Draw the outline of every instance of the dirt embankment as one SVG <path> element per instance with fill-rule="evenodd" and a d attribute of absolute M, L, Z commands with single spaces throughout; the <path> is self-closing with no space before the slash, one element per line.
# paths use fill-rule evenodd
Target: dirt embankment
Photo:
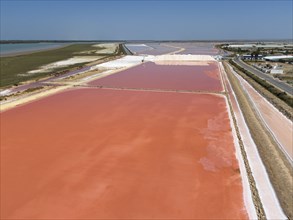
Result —
<path fill-rule="evenodd" d="M 259 153 L 265 166 L 269 176 L 271 182 L 274 188 L 281 205 L 285 213 L 289 219 L 293 219 L 293 209 L 292 211 L 293 203 L 292 197 L 293 191 L 293 169 L 290 163 L 284 154 L 279 148 L 277 144 L 269 132 L 262 123 L 257 114 L 253 108 L 248 98 L 235 75 L 230 71 L 228 64 L 224 62 L 224 66 L 228 77 L 233 89 L 235 93 L 239 104 L 244 116 L 246 122 L 250 130 L 251 136 L 253 137 L 254 141 L 258 148 Z"/>
<path fill-rule="evenodd" d="M 292 104 L 292 98 L 290 95 L 286 95 L 288 99 L 287 103 L 275 94 L 277 94 L 284 95 L 285 94 L 281 92 L 268 83 L 258 77 L 254 75 L 254 79 L 250 77 L 246 72 L 246 74 L 242 72 L 238 69 L 237 68 L 233 68 L 240 76 L 250 83 L 250 85 L 262 95 L 272 104 L 288 118 L 291 120 L 293 119 L 292 108 L 289 104 Z M 259 84 L 262 83 L 268 86 L 268 88 L 265 88 L 266 86 Z M 232 63 L 233 65 L 236 63 Z"/>
<path fill-rule="evenodd" d="M 250 166 L 245 148 L 237 123 L 229 95 L 227 93 L 227 98 L 229 107 L 231 114 L 231 115 L 235 129 L 239 144 L 241 153 L 245 167 L 247 176 L 248 178 L 250 190 L 251 190 L 253 203 L 257 214 L 258 219 L 266 219 L 266 215 L 260 198 L 259 194 L 254 177 Z M 225 91 L 228 92 L 227 86 L 226 84 L 226 80 L 223 79 Z"/>

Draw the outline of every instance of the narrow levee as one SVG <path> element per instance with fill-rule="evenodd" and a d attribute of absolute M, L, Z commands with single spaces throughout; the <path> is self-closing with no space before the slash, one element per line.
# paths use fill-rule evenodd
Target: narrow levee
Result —
<path fill-rule="evenodd" d="M 291 196 L 292 186 L 292 167 L 291 165 L 265 126 L 259 118 L 257 113 L 247 94 L 243 90 L 241 84 L 235 74 L 232 70 L 226 67 L 226 71 L 228 78 L 233 90 L 233 95 L 238 99 L 235 99 L 233 104 L 236 110 L 237 121 L 241 126 L 240 126 L 244 141 L 246 144 L 245 149 L 248 155 L 248 159 L 253 171 L 253 175 L 256 179 L 256 184 L 259 191 L 262 202 L 267 213 L 269 213 L 268 217 L 274 219 L 281 219 L 286 218 L 282 211 L 286 214 L 287 218 L 291 218 L 292 214 L 292 200 Z"/>
<path fill-rule="evenodd" d="M 254 104 L 254 106 L 258 113 L 260 117 L 263 121 L 268 129 L 269 129 L 282 150 L 284 151 L 290 161 L 293 161 L 293 137 L 292 135 L 293 131 L 293 127 L 292 122 L 288 119 L 279 111 L 262 96 L 247 82 L 239 76 L 237 76 L 243 87 L 249 95 L 250 98 Z"/>

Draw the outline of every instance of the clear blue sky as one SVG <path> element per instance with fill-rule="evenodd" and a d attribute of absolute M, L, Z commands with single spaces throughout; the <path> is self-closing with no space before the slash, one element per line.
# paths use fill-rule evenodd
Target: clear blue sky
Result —
<path fill-rule="evenodd" d="M 18 39 L 38 39 L 87 40 L 91 39 L 104 40 L 132 39 L 136 40 L 195 40 L 204 39 L 208 40 L 217 39 L 221 40 L 226 39 L 292 39 L 292 0 L 260 1 L 167 1 L 111 1 L 77 0 L 1 0 L 1 40 Z"/>

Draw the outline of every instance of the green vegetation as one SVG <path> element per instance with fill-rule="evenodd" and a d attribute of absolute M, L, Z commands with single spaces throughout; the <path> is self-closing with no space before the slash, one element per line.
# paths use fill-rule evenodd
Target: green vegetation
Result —
<path fill-rule="evenodd" d="M 216 48 L 220 49 L 234 53 L 234 55 L 239 54 L 243 55 L 244 54 L 248 54 L 253 55 L 256 59 L 258 56 L 259 55 L 279 55 L 283 54 L 284 55 L 291 54 L 293 53 L 293 49 L 292 47 L 288 47 L 285 45 L 282 47 L 281 48 L 277 47 L 259 47 L 256 45 L 263 45 L 266 43 L 257 43 L 255 46 L 247 48 L 235 47 L 229 47 L 229 44 L 227 43 L 223 44 L 220 44 L 216 45 Z"/>
<path fill-rule="evenodd" d="M 70 58 L 77 55 L 82 56 L 94 55 L 90 54 L 80 53 L 83 52 L 103 49 L 101 48 L 93 47 L 92 44 L 73 44 L 75 45 L 70 45 L 63 48 L 33 53 L 24 55 L 13 56 L 9 57 L 1 57 L 0 60 L 1 67 L 0 70 L 0 87 L 3 87 L 19 83 L 24 81 L 41 78 L 42 77 L 47 76 L 54 72 L 58 72 L 56 70 L 44 73 L 32 74 L 26 74 L 27 72 L 32 70 L 37 69 L 41 66 L 51 63 Z M 69 67 L 57 69 L 59 71 L 68 68 Z M 77 66 L 81 66 L 82 64 L 73 65 L 70 67 Z"/>
<path fill-rule="evenodd" d="M 279 74 L 281 75 L 274 75 L 274 77 L 280 79 L 278 80 L 284 81 L 292 86 L 293 86 L 293 74 L 281 74 L 283 75 Z"/>
<path fill-rule="evenodd" d="M 285 92 L 282 91 L 266 81 L 266 80 L 260 78 L 254 74 L 243 68 L 236 63 L 232 60 L 229 60 L 229 63 L 242 72 L 246 75 L 251 78 L 256 82 L 269 91 L 277 97 L 282 100 L 286 103 L 291 107 L 293 107 L 293 98 Z"/>
<path fill-rule="evenodd" d="M 29 93 L 40 90 L 44 88 L 43 86 L 39 86 L 39 87 L 30 88 L 23 91 L 23 93 Z"/>
<path fill-rule="evenodd" d="M 43 86 L 38 86 L 40 87 L 29 88 L 21 92 L 19 92 L 19 91 L 15 94 L 0 96 L 0 101 L 7 100 L 7 98 L 14 96 L 17 96 L 21 94 L 30 93 L 37 91 L 38 91 L 44 88 Z"/>

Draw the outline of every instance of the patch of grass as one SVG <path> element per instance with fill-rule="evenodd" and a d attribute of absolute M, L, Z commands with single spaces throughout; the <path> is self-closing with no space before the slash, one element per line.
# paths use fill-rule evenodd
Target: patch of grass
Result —
<path fill-rule="evenodd" d="M 40 78 L 49 75 L 53 72 L 56 72 L 56 70 L 52 70 L 51 72 L 34 74 L 32 75 L 24 75 L 29 71 L 40 68 L 40 66 L 70 58 L 76 55 L 81 52 L 88 51 L 95 49 L 101 49 L 91 46 L 94 44 L 76 44 L 70 45 L 62 48 L 51 50 L 38 52 L 22 55 L 7 57 L 0 57 L 0 87 L 4 87 L 19 83 L 25 81 Z M 25 74 L 20 76 L 17 74 Z"/>
<path fill-rule="evenodd" d="M 39 87 L 29 88 L 22 92 L 25 93 L 29 93 L 40 90 L 44 88 L 45 87 L 41 86 Z"/>
<path fill-rule="evenodd" d="M 284 81 L 292 86 L 293 84 L 293 74 L 283 74 L 281 75 L 282 74 L 278 75 L 274 76 L 274 77 L 279 79 L 283 81 Z"/>
<path fill-rule="evenodd" d="M 18 92 L 15 94 L 0 96 L 0 101 L 8 100 L 6 99 L 8 98 L 18 96 L 22 94 L 30 93 L 40 90 L 44 88 L 43 86 L 38 86 L 40 87 L 29 88 L 21 92 Z"/>

